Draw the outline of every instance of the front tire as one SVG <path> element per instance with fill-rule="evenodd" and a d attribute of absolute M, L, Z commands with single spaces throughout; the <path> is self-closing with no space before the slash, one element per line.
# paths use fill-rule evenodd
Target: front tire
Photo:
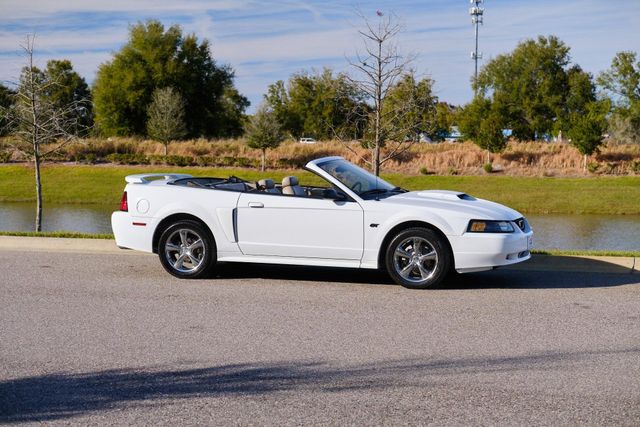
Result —
<path fill-rule="evenodd" d="M 215 265 L 217 257 L 215 243 L 209 232 L 198 222 L 185 220 L 176 222 L 167 228 L 162 234 L 159 241 L 158 250 L 160 261 L 165 270 L 174 276 L 180 278 L 190 278 L 194 279 L 208 277 L 211 273 Z"/>
<path fill-rule="evenodd" d="M 418 289 L 433 288 L 439 286 L 446 277 L 451 268 L 452 258 L 447 244 L 441 236 L 431 229 L 423 228 L 411 228 L 399 232 L 391 241 L 386 250 L 385 261 L 387 272 L 396 283 L 407 288 Z"/>

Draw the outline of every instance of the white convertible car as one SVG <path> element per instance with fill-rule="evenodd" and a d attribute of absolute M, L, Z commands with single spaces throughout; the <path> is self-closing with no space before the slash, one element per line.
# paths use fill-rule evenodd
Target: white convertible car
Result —
<path fill-rule="evenodd" d="M 408 288 L 425 288 L 438 286 L 450 272 L 476 272 L 529 260 L 534 235 L 525 218 L 518 212 L 502 205 L 473 197 L 460 192 L 435 190 L 409 192 L 386 182 L 340 157 L 326 157 L 309 162 L 305 169 L 321 177 L 327 184 L 323 187 L 300 185 L 296 176 L 285 177 L 280 185 L 267 178 L 253 183 L 233 176 L 228 178 L 205 178 L 179 174 L 144 174 L 128 176 L 120 210 L 112 214 L 112 226 L 118 246 L 158 254 L 162 265 L 172 275 L 182 278 L 202 278 L 211 273 L 217 261 L 385 269 L 395 282 Z"/>

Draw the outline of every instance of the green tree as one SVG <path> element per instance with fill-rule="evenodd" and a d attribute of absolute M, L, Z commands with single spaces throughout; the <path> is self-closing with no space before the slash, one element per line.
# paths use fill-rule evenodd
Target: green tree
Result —
<path fill-rule="evenodd" d="M 271 85 L 270 84 L 264 98 L 265 98 L 265 102 L 269 107 L 282 127 L 282 130 L 288 133 L 294 138 L 298 138 L 303 133 L 299 118 L 297 114 L 294 114 L 290 106 L 290 102 L 288 92 L 284 81 L 279 80 Z M 293 75 L 289 80 L 293 79 Z"/>
<path fill-rule="evenodd" d="M 558 115 L 554 120 L 554 124 L 552 130 L 555 135 L 562 131 L 567 132 L 572 125 L 574 116 L 587 114 L 588 109 L 591 104 L 596 101 L 596 88 L 591 74 L 583 71 L 577 64 L 567 70 L 568 86 L 568 90 L 565 96 L 564 104 L 560 110 Z"/>
<path fill-rule="evenodd" d="M 495 100 L 490 106 L 488 113 L 481 122 L 476 141 L 477 145 L 491 153 L 500 153 L 506 148 L 507 140 L 503 134 L 504 124 L 504 111 L 505 107 Z"/>
<path fill-rule="evenodd" d="M 184 96 L 186 128 L 189 136 L 225 137 L 238 135 L 242 127 L 243 113 L 249 102 L 233 87 L 234 74 L 230 66 L 219 66 L 211 56 L 209 42 L 205 39 L 200 43 L 194 34 L 183 35 L 181 28 L 175 24 L 167 29 L 159 22 L 151 20 L 146 23 L 138 23 L 130 28 L 129 41 L 114 56 L 112 60 L 100 66 L 94 84 L 94 97 L 97 123 L 103 135 L 141 135 L 145 133 L 148 108 L 155 88 L 173 87 Z"/>
<path fill-rule="evenodd" d="M 500 55 L 487 63 L 478 76 L 477 85 L 481 96 L 487 96 L 505 106 L 506 123 L 513 131 L 513 136 L 518 139 L 529 140 L 552 132 L 556 121 L 566 116 L 566 103 L 570 87 L 569 78 L 570 48 L 554 36 L 545 37 L 541 36 L 536 40 L 527 40 L 519 44 L 511 53 Z"/>
<path fill-rule="evenodd" d="M 438 102 L 436 106 L 435 124 L 432 135 L 430 135 L 431 139 L 435 141 L 443 141 L 448 135 L 452 126 L 456 124 L 457 122 L 456 118 L 458 109 L 456 107 L 445 102 Z"/>
<path fill-rule="evenodd" d="M 93 107 L 90 89 L 84 78 L 74 71 L 70 60 L 49 60 L 44 71 L 44 78 L 48 81 L 53 83 L 48 86 L 46 95 L 54 106 L 61 108 L 71 105 L 75 106 L 74 110 L 69 112 L 70 118 L 77 123 L 76 128 L 73 132 L 86 134 L 93 125 Z"/>
<path fill-rule="evenodd" d="M 264 171 L 266 162 L 266 150 L 277 148 L 284 139 L 280 123 L 278 121 L 275 112 L 264 102 L 249 120 L 246 131 L 247 143 L 249 147 L 262 150 L 262 155 L 261 170 Z"/>
<path fill-rule="evenodd" d="M 613 112 L 609 121 L 609 129 L 615 139 L 624 142 L 640 142 L 640 63 L 635 52 L 624 51 L 616 54 L 612 61 L 610 69 L 600 74 L 597 80 L 598 84 L 613 101 Z"/>
<path fill-rule="evenodd" d="M 152 96 L 152 101 L 148 109 L 147 133 L 150 137 L 163 143 L 165 147 L 165 155 L 168 155 L 168 146 L 170 141 L 182 138 L 186 133 L 184 117 L 184 101 L 181 95 L 171 87 L 168 87 L 155 90 Z"/>
<path fill-rule="evenodd" d="M 610 107 L 608 101 L 602 101 L 592 102 L 587 105 L 584 113 L 573 113 L 570 117 L 570 127 L 567 133 L 572 143 L 584 157 L 583 168 L 586 169 L 587 157 L 598 151 L 603 139 L 603 134 L 606 130 L 607 126 L 606 115 Z"/>
<path fill-rule="evenodd" d="M 478 140 L 480 125 L 488 113 L 491 107 L 491 101 L 485 97 L 479 96 L 462 108 L 458 116 L 458 123 L 459 129 L 465 139 L 474 141 Z"/>
<path fill-rule="evenodd" d="M 383 121 L 385 137 L 392 140 L 400 140 L 408 137 L 417 142 L 420 133 L 424 133 L 433 139 L 437 129 L 436 116 L 438 99 L 433 93 L 433 79 L 427 78 L 417 81 L 413 73 L 407 73 L 388 91 L 381 116 L 388 119 Z"/>
<path fill-rule="evenodd" d="M 292 75 L 286 84 L 281 80 L 269 86 L 265 100 L 281 124 L 283 129 L 294 138 L 305 136 L 311 136 L 318 139 L 328 139 L 353 129 L 353 124 L 350 119 L 359 102 L 358 93 L 343 74 L 334 75 L 330 69 L 325 69 L 320 73 L 313 73 L 303 72 Z"/>
<path fill-rule="evenodd" d="M 0 85 L 0 136 L 4 136 L 10 132 L 11 130 L 9 123 L 10 120 L 8 116 L 11 109 L 15 101 L 15 93 L 16 92 L 1 84 Z"/>
<path fill-rule="evenodd" d="M 493 101 L 484 97 L 478 96 L 462 110 L 458 116 L 458 123 L 460 130 L 464 137 L 473 141 L 481 148 L 487 150 L 487 153 L 498 153 L 503 151 L 506 146 L 507 142 L 502 130 L 505 128 L 506 106 L 498 101 Z"/>
<path fill-rule="evenodd" d="M 617 53 L 613 59 L 610 69 L 600 74 L 598 78 L 598 84 L 615 97 L 616 107 L 628 107 L 635 103 L 640 101 L 640 61 L 637 61 L 637 52 L 625 51 Z"/>

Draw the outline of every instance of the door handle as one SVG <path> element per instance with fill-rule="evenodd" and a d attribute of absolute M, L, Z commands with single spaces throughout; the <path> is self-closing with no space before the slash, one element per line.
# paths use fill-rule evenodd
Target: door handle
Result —
<path fill-rule="evenodd" d="M 264 206 L 264 204 L 260 202 L 248 202 L 248 206 L 251 208 L 263 208 Z"/>

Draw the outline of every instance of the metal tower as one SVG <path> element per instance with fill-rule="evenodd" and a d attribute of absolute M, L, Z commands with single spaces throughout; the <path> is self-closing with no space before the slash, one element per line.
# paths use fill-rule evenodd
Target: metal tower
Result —
<path fill-rule="evenodd" d="M 484 8 L 480 7 L 484 0 L 469 0 L 472 5 L 469 10 L 469 13 L 472 19 L 472 23 L 475 27 L 475 50 L 471 54 L 471 58 L 475 61 L 474 83 L 477 81 L 478 71 L 478 60 L 482 58 L 482 53 L 478 51 L 478 37 L 479 25 L 483 23 L 483 18 Z M 477 96 L 477 87 L 474 92 Z"/>

